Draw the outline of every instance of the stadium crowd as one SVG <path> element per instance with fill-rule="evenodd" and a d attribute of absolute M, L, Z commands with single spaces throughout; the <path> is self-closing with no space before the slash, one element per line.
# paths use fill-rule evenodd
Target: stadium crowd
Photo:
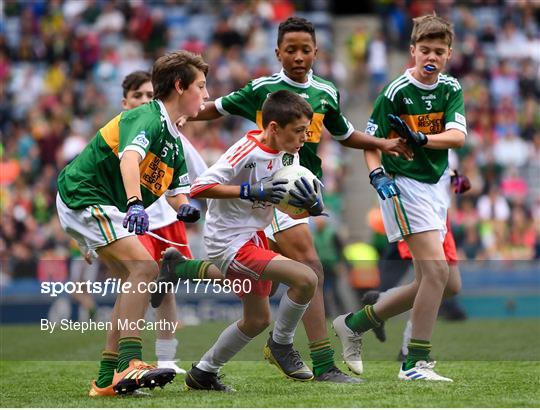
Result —
<path fill-rule="evenodd" d="M 60 228 L 55 209 L 56 179 L 59 171 L 80 152 L 99 127 L 120 110 L 122 78 L 136 69 L 148 69 L 157 56 L 170 49 L 184 49 L 202 53 L 209 64 L 208 88 L 211 100 L 239 88 L 252 78 L 270 74 L 280 69 L 273 54 L 277 24 L 292 14 L 301 13 L 316 23 L 320 52 L 314 71 L 342 88 L 355 80 L 347 77 L 346 64 L 333 59 L 328 4 L 324 1 L 258 0 L 250 1 L 222 1 L 217 8 L 214 2 L 168 1 L 153 2 L 151 7 L 143 1 L 58 0 L 25 2 L 5 0 L 0 35 L 0 120 L 1 146 L 0 182 L 1 196 L 0 254 L 4 279 L 27 277 L 66 279 L 69 258 L 78 256 L 77 250 Z M 540 5 L 532 1 L 477 1 L 473 8 L 449 0 L 442 2 L 416 1 L 399 2 L 376 1 L 378 16 L 390 29 L 381 34 L 356 32 L 354 58 L 365 64 L 371 76 L 365 78 L 380 87 L 387 80 L 388 68 L 381 63 L 394 48 L 405 50 L 399 39 L 407 38 L 411 18 L 433 9 L 454 23 L 457 39 L 449 72 L 458 78 L 464 90 L 469 134 L 465 148 L 454 153 L 452 163 L 472 181 L 472 189 L 457 199 L 451 211 L 451 223 L 462 259 L 531 260 L 540 257 Z M 210 164 L 252 125 L 243 120 L 230 116 L 219 121 L 188 123 L 183 131 Z M 339 191 L 343 189 L 341 156 L 338 144 L 326 142 L 320 148 L 324 159 L 325 185 L 334 211 L 340 211 Z M 196 225 L 189 233 L 195 255 L 200 247 Z M 350 92 L 342 101 L 342 106 L 355 101 Z"/>

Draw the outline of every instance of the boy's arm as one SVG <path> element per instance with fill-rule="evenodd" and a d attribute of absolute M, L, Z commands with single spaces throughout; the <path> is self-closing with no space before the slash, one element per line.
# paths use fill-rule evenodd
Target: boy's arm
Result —
<path fill-rule="evenodd" d="M 144 207 L 140 186 L 139 164 L 142 160 L 140 153 L 132 150 L 126 150 L 123 154 L 120 160 L 120 170 L 127 198 L 127 208 L 125 217 L 123 221 L 123 226 L 130 232 L 134 231 L 138 236 L 143 234 L 149 229 L 149 219 Z"/>
<path fill-rule="evenodd" d="M 406 122 L 396 115 L 389 114 L 388 119 L 391 126 L 394 131 L 409 144 L 413 146 L 423 146 L 432 149 L 441 149 L 460 148 L 464 145 L 465 139 L 465 133 L 459 129 L 451 128 L 438 134 L 431 134 L 427 135 L 420 131 L 413 131 Z"/>
<path fill-rule="evenodd" d="M 209 184 L 211 185 L 202 186 L 203 189 L 197 191 L 191 194 L 192 197 L 201 198 L 223 199 L 227 199 L 240 198 L 240 186 L 231 185 L 213 184 Z"/>
<path fill-rule="evenodd" d="M 176 194 L 178 195 L 170 196 L 166 195 L 166 199 L 169 204 L 177 213 L 177 219 L 181 221 L 190 223 L 195 222 L 200 218 L 200 210 L 197 208 L 190 205 L 187 196 L 184 194 Z"/>
<path fill-rule="evenodd" d="M 195 121 L 212 120 L 220 118 L 222 115 L 217 109 L 214 101 L 204 102 L 204 110 L 200 111 L 196 117 L 192 117 L 188 118 L 188 121 Z"/>
<path fill-rule="evenodd" d="M 384 169 L 381 165 L 381 153 L 377 150 L 365 150 L 364 155 L 369 172 L 370 183 L 375 189 L 381 198 L 382 200 L 389 199 L 394 196 L 400 195 L 400 191 L 394 181 L 386 174 Z"/>
<path fill-rule="evenodd" d="M 126 194 L 128 200 L 135 197 L 142 201 L 142 197 L 140 185 L 140 180 L 139 165 L 142 160 L 141 155 L 136 151 L 129 150 L 124 153 L 120 161 L 120 170 Z"/>
<path fill-rule="evenodd" d="M 428 141 L 424 147 L 434 149 L 441 149 L 460 148 L 464 145 L 465 141 L 465 134 L 457 129 L 451 129 L 438 134 L 433 134 L 427 135 Z"/>
<path fill-rule="evenodd" d="M 352 148 L 368 150 L 379 150 L 389 155 L 398 157 L 401 156 L 408 160 L 413 160 L 413 152 L 401 138 L 383 139 L 385 138 L 377 138 L 361 132 L 356 129 L 347 139 L 338 141 L 344 146 Z"/>

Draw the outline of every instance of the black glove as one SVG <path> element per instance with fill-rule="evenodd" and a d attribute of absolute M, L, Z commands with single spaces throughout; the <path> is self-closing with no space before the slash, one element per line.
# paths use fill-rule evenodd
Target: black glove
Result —
<path fill-rule="evenodd" d="M 375 188 L 382 200 L 395 196 L 399 196 L 400 192 L 394 181 L 387 175 L 382 167 L 379 167 L 370 172 L 369 176 L 371 185 Z"/>
<path fill-rule="evenodd" d="M 392 114 L 388 114 L 388 118 L 391 126 L 394 131 L 402 138 L 406 140 L 409 145 L 420 146 L 427 144 L 428 140 L 427 136 L 423 133 L 419 131 L 415 132 L 411 130 L 407 124 L 400 118 Z"/>
<path fill-rule="evenodd" d="M 180 221 L 191 223 L 195 222 L 200 219 L 200 211 L 199 209 L 188 204 L 182 204 L 179 208 L 177 214 L 177 219 Z"/>
<path fill-rule="evenodd" d="M 313 189 L 309 182 L 304 176 L 299 180 L 295 181 L 295 186 L 297 189 L 291 189 L 289 192 L 293 199 L 290 199 L 288 203 L 293 206 L 305 209 L 312 216 L 318 216 L 323 214 L 324 209 L 324 205 L 322 197 L 322 190 L 321 183 L 316 179 L 313 180 Z"/>
<path fill-rule="evenodd" d="M 288 179 L 278 179 L 274 180 L 270 177 L 266 177 L 252 184 L 246 182 L 241 185 L 240 196 L 241 199 L 247 199 L 253 201 L 258 201 L 269 202 L 275 204 L 279 203 L 281 199 L 283 199 L 287 191 L 284 185 L 288 183 Z"/>

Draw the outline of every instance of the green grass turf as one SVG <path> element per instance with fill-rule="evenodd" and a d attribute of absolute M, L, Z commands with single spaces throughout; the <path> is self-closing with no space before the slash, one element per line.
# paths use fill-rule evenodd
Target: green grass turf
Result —
<path fill-rule="evenodd" d="M 399 364 L 394 361 L 400 342 L 400 335 L 404 322 L 399 320 L 387 323 L 388 341 L 382 345 L 369 333 L 365 338 L 365 383 L 358 385 L 345 385 L 312 382 L 302 383 L 287 380 L 260 358 L 266 335 L 259 336 L 235 360 L 224 367 L 224 382 L 239 390 L 232 395 L 213 392 L 184 391 L 183 377 L 179 376 L 163 390 L 155 389 L 150 397 L 87 398 L 90 380 L 96 376 L 99 355 L 104 339 L 104 332 L 90 332 L 83 335 L 77 332 L 61 332 L 51 335 L 41 332 L 37 326 L 4 326 L 0 328 L 0 401 L 1 407 L 536 407 L 540 406 L 540 320 L 472 320 L 460 323 L 439 322 L 433 340 L 435 358 L 439 361 L 437 368 L 441 374 L 454 378 L 454 383 L 401 382 L 397 380 Z M 185 368 L 198 359 L 213 342 L 225 325 L 224 323 L 207 323 L 203 325 L 183 328 L 178 332 L 180 357 Z M 299 330 L 296 343 L 305 359 L 309 359 L 304 330 Z M 153 335 L 146 331 L 144 337 L 148 361 L 153 359 Z M 336 338 L 332 336 L 337 358 L 341 351 Z"/>

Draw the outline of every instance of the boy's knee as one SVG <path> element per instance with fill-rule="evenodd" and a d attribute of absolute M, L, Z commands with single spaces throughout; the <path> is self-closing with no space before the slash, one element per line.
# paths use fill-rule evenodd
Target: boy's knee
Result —
<path fill-rule="evenodd" d="M 146 261 L 134 264 L 133 264 L 131 268 L 129 273 L 129 277 L 132 281 L 135 280 L 148 283 L 154 281 L 158 275 L 159 271 L 158 264 L 154 261 Z"/>
<path fill-rule="evenodd" d="M 445 298 L 449 298 L 458 295 L 461 291 L 462 286 L 460 281 L 451 281 L 449 280 L 445 289 L 444 296 Z"/>
<path fill-rule="evenodd" d="M 317 277 L 319 287 L 322 287 L 324 283 L 324 271 L 321 263 L 319 259 L 314 260 L 309 262 L 305 262 L 305 266 L 306 265 L 311 268 Z"/>
<path fill-rule="evenodd" d="M 311 297 L 313 296 L 317 287 L 318 283 L 318 278 L 315 272 L 311 268 L 306 267 L 306 269 L 301 276 L 300 280 L 298 282 L 298 290 L 304 295 Z"/>

